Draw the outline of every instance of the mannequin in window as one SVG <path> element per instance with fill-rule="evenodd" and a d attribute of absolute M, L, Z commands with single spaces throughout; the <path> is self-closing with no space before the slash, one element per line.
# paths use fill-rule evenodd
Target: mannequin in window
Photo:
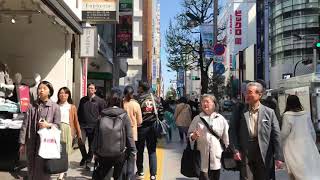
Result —
<path fill-rule="evenodd" d="M 37 91 L 38 85 L 39 85 L 41 81 L 41 77 L 40 74 L 36 73 L 34 74 L 34 78 L 35 84 L 31 87 L 30 88 L 30 101 L 32 105 L 35 101 L 36 101 L 38 97 L 37 96 Z"/>
<path fill-rule="evenodd" d="M 4 103 L 6 98 L 7 98 L 12 96 L 12 92 L 14 88 L 13 82 L 12 81 L 9 76 L 8 71 L 8 66 L 5 64 L 1 62 L 0 63 L 0 103 Z"/>

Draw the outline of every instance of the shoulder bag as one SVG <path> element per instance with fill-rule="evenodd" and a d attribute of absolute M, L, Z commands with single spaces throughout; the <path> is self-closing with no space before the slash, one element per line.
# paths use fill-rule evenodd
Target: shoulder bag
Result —
<path fill-rule="evenodd" d="M 240 169 L 240 163 L 242 162 L 234 160 L 234 156 L 235 152 L 233 147 L 230 144 L 227 148 L 225 145 L 222 141 L 221 139 L 216 132 L 214 132 L 212 128 L 210 128 L 209 124 L 202 118 L 200 116 L 200 118 L 203 123 L 207 128 L 209 132 L 219 140 L 221 145 L 223 149 L 223 151 L 221 157 L 221 161 L 222 167 L 226 170 L 235 171 L 239 171 Z"/>
<path fill-rule="evenodd" d="M 197 141 L 195 141 L 193 150 L 192 148 L 191 150 L 190 140 L 187 141 L 187 146 L 183 153 L 181 161 L 180 173 L 185 176 L 188 177 L 198 177 L 200 176 L 201 166 L 201 159 L 200 152 L 197 148 Z"/>

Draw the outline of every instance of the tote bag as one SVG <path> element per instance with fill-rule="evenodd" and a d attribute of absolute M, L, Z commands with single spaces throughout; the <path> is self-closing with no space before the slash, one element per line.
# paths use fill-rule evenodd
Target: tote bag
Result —
<path fill-rule="evenodd" d="M 60 137 L 61 131 L 55 127 L 53 125 L 50 129 L 46 128 L 43 128 L 37 131 L 40 137 L 40 145 L 38 153 L 38 155 L 44 159 L 59 159 L 60 157 Z"/>
<path fill-rule="evenodd" d="M 155 131 L 156 135 L 157 138 L 161 138 L 165 136 L 168 132 L 169 126 L 165 120 L 161 121 L 159 118 L 157 109 L 156 104 L 154 97 L 152 93 L 150 93 L 152 100 L 154 108 L 154 112 L 156 116 L 156 121 L 153 126 Z"/>
<path fill-rule="evenodd" d="M 199 177 L 200 175 L 201 163 L 201 159 L 200 152 L 201 151 L 197 150 L 197 142 L 195 141 L 194 147 L 195 148 L 191 149 L 190 141 L 188 140 L 187 146 L 183 153 L 181 161 L 181 166 L 180 173 L 185 176 L 188 177 Z"/>

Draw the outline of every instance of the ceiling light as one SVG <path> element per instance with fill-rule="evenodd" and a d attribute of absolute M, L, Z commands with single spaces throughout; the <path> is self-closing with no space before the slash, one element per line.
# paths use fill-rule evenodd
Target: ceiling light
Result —
<path fill-rule="evenodd" d="M 16 22 L 16 21 L 15 17 L 12 17 L 11 22 L 13 24 L 17 23 Z"/>

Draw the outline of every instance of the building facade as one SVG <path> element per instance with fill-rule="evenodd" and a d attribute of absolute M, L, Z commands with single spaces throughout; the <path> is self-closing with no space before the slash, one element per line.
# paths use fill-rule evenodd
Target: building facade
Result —
<path fill-rule="evenodd" d="M 274 89 L 278 88 L 278 80 L 283 79 L 287 74 L 291 77 L 295 75 L 298 76 L 314 72 L 313 71 L 312 63 L 306 65 L 300 62 L 306 60 L 313 60 L 313 51 L 312 47 L 314 39 L 315 38 L 319 37 L 320 27 L 319 20 L 320 22 L 320 5 L 319 0 L 276 0 L 271 3 L 270 26 L 270 45 L 271 63 L 270 76 L 271 88 Z"/>

